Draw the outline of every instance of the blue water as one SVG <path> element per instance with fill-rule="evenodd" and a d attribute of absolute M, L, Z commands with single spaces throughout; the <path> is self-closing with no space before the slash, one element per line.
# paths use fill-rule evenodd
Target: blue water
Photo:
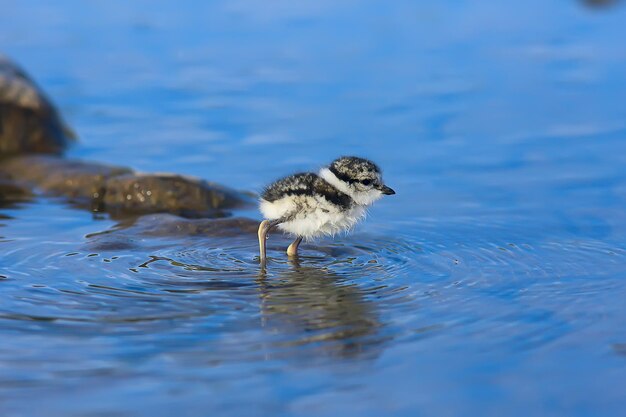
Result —
<path fill-rule="evenodd" d="M 288 262 L 282 251 L 289 241 L 278 236 L 270 237 L 268 274 L 259 272 L 254 234 L 216 237 L 147 233 L 152 216 L 128 226 L 75 208 L 61 199 L 42 196 L 0 207 L 0 414 L 4 416 L 329 416 L 508 415 L 619 416 L 626 407 L 626 105 L 626 6 L 592 7 L 577 1 L 476 2 L 453 0 L 432 2 L 316 1 L 137 1 L 92 3 L 64 0 L 0 2 L 0 50 L 20 62 L 52 97 L 81 138 L 67 157 L 126 165 L 144 171 L 170 171 L 198 176 L 254 192 L 273 179 L 295 171 L 316 169 L 341 154 L 371 157 L 384 169 L 386 181 L 398 194 L 380 201 L 352 235 L 306 244 L 299 263 Z M 253 210 L 233 214 L 259 218 Z"/>

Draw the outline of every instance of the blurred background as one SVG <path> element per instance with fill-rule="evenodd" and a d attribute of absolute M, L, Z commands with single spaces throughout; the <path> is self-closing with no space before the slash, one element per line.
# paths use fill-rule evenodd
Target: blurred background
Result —
<path fill-rule="evenodd" d="M 626 226 L 626 7 L 618 1 L 532 0 L 521 2 L 447 0 L 432 2 L 238 0 L 170 2 L 162 1 L 88 2 L 0 1 L 0 51 L 20 63 L 52 98 L 81 139 L 66 157 L 126 165 L 142 171 L 168 171 L 193 175 L 256 193 L 268 182 L 294 171 L 315 170 L 340 155 L 355 154 L 376 160 L 398 194 L 377 204 L 355 235 L 311 246 L 301 270 L 282 262 L 274 268 L 277 289 L 256 287 L 255 241 L 216 243 L 208 255 L 205 241 L 171 240 L 129 251 L 87 248 L 89 235 L 115 226 L 110 218 L 95 219 L 58 201 L 41 199 L 2 211 L 2 242 L 8 301 L 1 303 L 4 347 L 0 347 L 0 408 L 5 416 L 40 415 L 31 399 L 47 410 L 46 416 L 183 415 L 260 413 L 270 415 L 619 415 L 625 407 L 626 350 L 624 269 Z M 245 290 L 195 288 L 196 293 L 142 310 L 129 292 L 90 293 L 89 283 L 116 289 L 158 291 L 180 277 L 241 284 Z M 16 321 L 16 316 L 60 300 L 59 288 L 81 293 L 48 314 L 51 324 Z M 113 324 L 103 337 L 100 308 L 108 319 L 168 310 L 148 324 Z M 155 257 L 169 260 L 135 275 L 127 271 Z M 200 306 L 210 308 L 212 313 L 191 319 Z M 81 317 L 82 323 L 63 322 L 62 317 Z M 39 344 L 51 347 L 46 353 L 32 348 Z M 67 389 L 80 393 L 67 402 Z M 258 219 L 254 210 L 242 214 Z"/>
<path fill-rule="evenodd" d="M 0 41 L 4 52 L 24 65 L 53 97 L 82 138 L 72 155 L 128 165 L 144 170 L 185 172 L 254 191 L 289 170 L 314 169 L 340 154 L 359 154 L 376 160 L 403 191 L 424 195 L 441 210 L 454 211 L 459 206 L 510 204 L 514 200 L 563 198 L 530 186 L 535 179 L 557 187 L 559 182 L 580 175 L 612 175 L 596 171 L 620 166 L 613 140 L 624 132 L 624 109 L 618 104 L 624 96 L 622 28 L 623 8 L 609 1 L 527 2 L 523 5 L 447 1 L 434 4 L 402 2 L 386 5 L 375 2 L 272 2 L 271 7 L 252 0 L 179 4 L 135 1 L 120 3 L 32 2 L 5 2 Z M 433 210 L 421 204 L 410 208 L 425 216 Z"/>

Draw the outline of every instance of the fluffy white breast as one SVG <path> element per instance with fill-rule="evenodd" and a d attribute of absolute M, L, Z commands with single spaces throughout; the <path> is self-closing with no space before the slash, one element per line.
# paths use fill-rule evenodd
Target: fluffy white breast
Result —
<path fill-rule="evenodd" d="M 337 233 L 350 230 L 360 220 L 366 215 L 365 207 L 357 205 L 347 210 L 342 210 L 329 202 L 321 196 L 311 196 L 303 195 L 295 196 L 291 195 L 272 202 L 260 200 L 260 209 L 265 218 L 272 220 L 287 216 L 291 219 L 278 225 L 281 230 L 297 236 L 301 236 L 308 239 L 325 235 L 333 235 Z"/>

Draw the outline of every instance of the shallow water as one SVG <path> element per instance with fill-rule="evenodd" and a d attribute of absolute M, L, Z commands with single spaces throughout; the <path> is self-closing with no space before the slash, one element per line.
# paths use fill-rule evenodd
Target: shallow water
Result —
<path fill-rule="evenodd" d="M 305 244 L 299 262 L 289 262 L 282 252 L 289 241 L 275 234 L 269 239 L 270 261 L 265 273 L 258 266 L 254 233 L 214 236 L 161 233 L 147 226 L 173 220 L 166 216 L 121 223 L 80 210 L 59 199 L 21 196 L 0 203 L 0 409 L 2 416 L 253 415 L 620 415 L 626 404 L 626 280 L 626 168 L 625 8 L 620 4 L 594 9 L 579 2 L 476 2 L 448 0 L 425 6 L 406 2 L 264 2 L 252 0 L 221 2 L 131 2 L 94 5 L 64 0 L 54 3 L 27 1 L 2 5 L 0 40 L 1 49 L 23 64 L 50 94 L 82 137 L 68 156 L 131 166 L 146 171 L 171 171 L 196 175 L 242 189 L 257 190 L 283 173 L 315 169 L 340 154 L 359 154 L 377 160 L 397 194 L 378 203 L 354 234 Z M 233 214 L 258 218 L 253 210 Z"/>

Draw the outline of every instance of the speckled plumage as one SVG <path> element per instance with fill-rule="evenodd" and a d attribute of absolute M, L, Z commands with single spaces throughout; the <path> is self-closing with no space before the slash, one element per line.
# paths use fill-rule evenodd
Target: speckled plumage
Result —
<path fill-rule="evenodd" d="M 341 180 L 350 183 L 361 182 L 369 180 L 375 180 L 381 176 L 381 169 L 373 162 L 363 158 L 355 157 L 342 157 L 333 161 L 330 165 L 328 169 L 336 175 Z"/>
<path fill-rule="evenodd" d="M 262 194 L 262 199 L 271 202 L 278 200 L 286 196 L 297 196 L 318 194 L 323 196 L 325 199 L 343 209 L 347 209 L 355 203 L 348 195 L 338 190 L 325 180 L 313 173 L 298 173 L 279 180 L 266 187 Z"/>

